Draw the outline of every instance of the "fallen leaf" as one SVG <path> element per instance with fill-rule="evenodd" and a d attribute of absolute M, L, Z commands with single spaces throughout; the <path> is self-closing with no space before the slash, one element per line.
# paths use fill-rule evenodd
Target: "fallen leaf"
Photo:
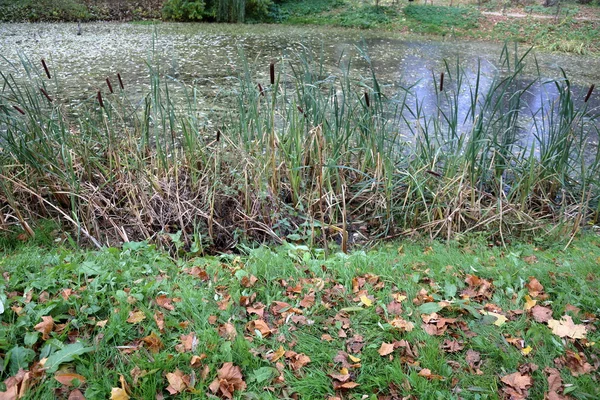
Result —
<path fill-rule="evenodd" d="M 533 277 L 529 277 L 529 281 L 525 286 L 528 290 L 531 297 L 536 297 L 543 293 L 544 289 L 540 282 L 535 278 Z"/>
<path fill-rule="evenodd" d="M 402 331 L 411 332 L 414 328 L 414 324 L 401 318 L 394 318 L 393 320 L 389 321 L 390 325 L 393 327 Z"/>
<path fill-rule="evenodd" d="M 527 389 L 533 384 L 531 376 L 523 374 L 520 372 L 515 372 L 515 373 L 507 375 L 501 378 L 501 381 L 508 386 L 503 388 L 503 392 L 510 396 L 511 400 L 512 399 L 518 400 L 527 398 L 528 394 Z"/>
<path fill-rule="evenodd" d="M 85 383 L 86 381 L 85 377 L 81 375 L 74 373 L 62 373 L 58 372 L 60 373 L 56 373 L 54 377 L 57 381 L 66 386 L 72 386 L 74 385 L 73 381 L 78 379 L 79 383 Z"/>
<path fill-rule="evenodd" d="M 173 373 L 167 373 L 166 376 L 169 386 L 165 389 L 172 395 L 174 395 L 182 392 L 186 390 L 188 386 L 185 381 L 185 377 L 183 372 L 178 369 Z"/>
<path fill-rule="evenodd" d="M 164 327 L 165 323 L 164 319 L 164 315 L 163 313 L 159 311 L 155 311 L 154 316 L 153 316 L 158 328 L 161 333 L 164 333 Z"/>
<path fill-rule="evenodd" d="M 525 300 L 525 310 L 528 311 L 532 309 L 537 303 L 537 300 L 532 299 L 530 295 L 528 295 L 528 294 L 524 296 Z"/>
<path fill-rule="evenodd" d="M 236 338 L 237 334 L 237 331 L 234 325 L 230 323 L 226 323 L 224 324 L 219 326 L 218 333 L 219 331 L 219 336 L 226 339 L 227 340 L 232 341 Z"/>
<path fill-rule="evenodd" d="M 300 300 L 300 306 L 304 308 L 308 308 L 312 307 L 315 303 L 315 295 L 314 293 L 310 293 L 305 296 L 301 302 Z"/>
<path fill-rule="evenodd" d="M 565 314 L 560 321 L 552 319 L 548 320 L 547 325 L 552 329 L 552 333 L 560 337 L 567 337 L 575 339 L 581 339 L 585 338 L 587 333 L 585 325 L 575 324 L 574 323 L 571 316 Z"/>
<path fill-rule="evenodd" d="M 54 326 L 54 322 L 52 317 L 50 316 L 42 316 L 42 322 L 38 323 L 34 328 L 38 332 L 42 333 L 42 339 L 46 341 L 49 337 L 49 333 L 53 330 Z"/>
<path fill-rule="evenodd" d="M 527 346 L 520 350 L 523 355 L 525 356 L 529 355 L 529 353 L 533 350 L 531 346 Z"/>
<path fill-rule="evenodd" d="M 419 371 L 418 375 L 425 378 L 429 380 L 443 380 L 444 378 L 442 376 L 435 374 L 432 373 L 431 370 L 425 368 L 420 371 Z"/>
<path fill-rule="evenodd" d="M 570 350 L 566 350 L 565 355 L 555 359 L 555 364 L 562 367 L 565 366 L 570 370 L 572 376 L 576 376 L 575 377 L 593 372 L 596 368 L 591 365 L 587 360 L 586 355 L 582 352 L 577 352 Z"/>
<path fill-rule="evenodd" d="M 254 333 L 255 331 L 259 331 L 262 336 L 265 337 L 271 334 L 273 332 L 272 331 L 264 320 L 260 319 L 256 320 L 254 320 L 249 322 L 246 326 L 246 327 L 250 332 Z"/>
<path fill-rule="evenodd" d="M 79 389 L 76 389 L 72 391 L 71 392 L 69 395 L 68 400 L 86 400 L 83 394 Z"/>
<path fill-rule="evenodd" d="M 280 346 L 278 350 L 266 356 L 271 362 L 275 362 L 285 355 L 285 348 L 284 350 L 283 346 Z"/>
<path fill-rule="evenodd" d="M 494 321 L 494 325 L 498 326 L 502 326 L 505 322 L 506 324 L 507 319 L 504 315 L 492 312 L 486 311 L 481 310 L 480 313 L 484 315 L 488 315 L 493 317 L 497 319 Z"/>
<path fill-rule="evenodd" d="M 124 389 L 120 388 L 111 388 L 111 395 L 110 399 L 113 400 L 129 400 L 130 398 L 126 391 Z"/>
<path fill-rule="evenodd" d="M 235 366 L 230 362 L 226 362 L 217 372 L 217 377 L 209 386 L 210 391 L 215 394 L 219 393 L 226 398 L 232 399 L 234 391 L 242 391 L 246 389 L 246 384 L 243 379 L 240 367 Z"/>
<path fill-rule="evenodd" d="M 454 353 L 460 351 L 464 348 L 464 344 L 460 341 L 456 340 L 445 339 L 441 347 L 443 350 L 449 353 Z"/>
<path fill-rule="evenodd" d="M 200 355 L 193 355 L 190 361 L 190 365 L 195 368 L 197 368 L 202 365 L 201 364 L 202 360 L 204 360 L 207 356 L 207 355 L 203 353 Z"/>
<path fill-rule="evenodd" d="M 170 311 L 174 311 L 175 309 L 174 305 L 172 303 L 172 299 L 169 298 L 165 295 L 161 295 L 156 298 L 156 301 L 157 305 Z"/>
<path fill-rule="evenodd" d="M 549 308 L 538 305 L 536 305 L 531 309 L 531 313 L 535 321 L 539 323 L 545 323 L 549 321 L 552 317 L 552 310 Z"/>
<path fill-rule="evenodd" d="M 361 297 L 360 295 L 360 302 L 366 306 L 367 307 L 373 306 L 371 305 L 373 304 L 372 302 L 366 295 L 362 295 Z"/>
<path fill-rule="evenodd" d="M 127 320 L 126 320 L 128 323 L 135 324 L 140 322 L 147 318 L 146 317 L 145 312 L 137 310 L 139 311 L 131 311 Z"/>
<path fill-rule="evenodd" d="M 163 344 L 161 339 L 153 332 L 151 334 L 141 339 L 152 353 L 157 353 L 163 348 Z"/>
<path fill-rule="evenodd" d="M 394 345 L 393 343 L 389 343 L 383 342 L 378 352 L 380 355 L 381 356 L 385 356 L 391 354 L 394 350 Z"/>

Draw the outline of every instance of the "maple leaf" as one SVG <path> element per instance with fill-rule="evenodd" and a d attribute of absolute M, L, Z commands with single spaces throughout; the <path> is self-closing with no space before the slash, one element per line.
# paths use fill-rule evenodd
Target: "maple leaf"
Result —
<path fill-rule="evenodd" d="M 170 311 L 174 311 L 175 309 L 174 305 L 172 303 L 172 299 L 169 298 L 165 295 L 159 295 L 156 299 L 156 301 L 157 305 Z"/>
<path fill-rule="evenodd" d="M 183 372 L 178 369 L 173 373 L 167 373 L 166 376 L 169 386 L 165 389 L 172 395 L 174 395 L 182 392 L 186 390 L 188 386 L 189 381 L 189 377 L 186 377 Z"/>
<path fill-rule="evenodd" d="M 574 323 L 571 316 L 565 314 L 560 321 L 552 319 L 549 319 L 547 323 L 550 328 L 552 329 L 552 333 L 560 337 L 568 337 L 574 339 L 581 339 L 585 338 L 587 333 L 585 325 L 575 324 Z"/>
<path fill-rule="evenodd" d="M 253 275 L 248 276 L 250 277 L 246 276 L 242 277 L 241 281 L 241 285 L 247 288 L 253 287 L 257 282 L 259 280 Z"/>
<path fill-rule="evenodd" d="M 209 386 L 210 391 L 215 394 L 220 393 L 224 398 L 232 399 L 234 391 L 242 391 L 246 389 L 246 384 L 243 379 L 243 376 L 239 367 L 235 366 L 230 362 L 226 362 L 217 372 L 217 377 Z"/>
<path fill-rule="evenodd" d="M 552 310 L 549 308 L 538 305 L 536 305 L 532 308 L 531 309 L 531 313 L 535 321 L 539 323 L 545 323 L 549 321 L 552 317 Z"/>
<path fill-rule="evenodd" d="M 52 317 L 50 316 L 42 316 L 42 322 L 41 322 L 34 326 L 34 329 L 39 332 L 42 333 L 42 339 L 46 341 L 49 337 L 49 333 L 53 330 L 54 326 L 54 322 Z"/>
<path fill-rule="evenodd" d="M 559 392 L 562 388 L 562 379 L 559 370 L 555 368 L 547 367 L 543 370 L 547 374 L 548 386 L 548 392 Z"/>
<path fill-rule="evenodd" d="M 292 370 L 297 371 L 306 365 L 312 361 L 308 356 L 303 353 L 298 353 L 291 351 L 286 351 L 285 356 L 289 363 Z"/>
<path fill-rule="evenodd" d="M 267 355 L 267 359 L 272 362 L 276 362 L 278 360 L 282 357 L 283 357 L 285 353 L 285 348 L 284 350 L 283 346 L 280 346 L 278 350 L 272 353 Z"/>
<path fill-rule="evenodd" d="M 145 312 L 137 310 L 139 311 L 131 311 L 127 320 L 126 320 L 128 323 L 135 324 L 140 322 L 147 318 L 146 317 Z"/>
<path fill-rule="evenodd" d="M 190 365 L 195 368 L 201 366 L 201 362 L 208 356 L 204 353 L 201 354 L 192 356 L 191 360 L 190 361 Z"/>
<path fill-rule="evenodd" d="M 361 385 L 355 382 L 346 382 L 342 383 L 337 381 L 334 381 L 333 384 L 334 389 L 337 390 L 347 390 L 355 388 L 359 386 Z"/>
<path fill-rule="evenodd" d="M 6 392 L 0 392 L 0 399 L 5 400 L 13 400 L 23 398 L 29 386 L 29 381 L 31 377 L 31 372 L 20 369 L 19 370 L 16 375 L 10 377 L 5 380 L 4 383 L 6 387 Z"/>
<path fill-rule="evenodd" d="M 176 350 L 181 353 L 186 352 L 191 352 L 195 351 L 198 344 L 198 340 L 195 334 L 196 333 L 191 333 L 187 335 L 182 335 L 180 336 L 181 344 L 176 345 Z"/>
<path fill-rule="evenodd" d="M 520 372 L 516 372 L 505 376 L 500 379 L 507 387 L 503 388 L 503 390 L 507 395 L 511 396 L 510 398 L 515 400 L 524 399 L 529 395 L 527 389 L 531 386 L 533 382 L 531 376 L 524 374 Z"/>
<path fill-rule="evenodd" d="M 389 343 L 383 342 L 378 352 L 381 356 L 385 356 L 391 354 L 394 350 L 394 345 L 393 343 Z"/>

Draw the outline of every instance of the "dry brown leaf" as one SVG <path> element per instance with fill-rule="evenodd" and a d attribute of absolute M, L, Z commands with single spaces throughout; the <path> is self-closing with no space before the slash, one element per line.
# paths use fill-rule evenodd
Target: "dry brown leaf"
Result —
<path fill-rule="evenodd" d="M 217 378 L 213 381 L 209 387 L 212 393 L 216 394 L 219 393 L 225 398 L 232 399 L 234 391 L 243 391 L 246 387 L 240 368 L 235 366 L 230 362 L 226 362 L 217 373 Z"/>
<path fill-rule="evenodd" d="M 172 395 L 174 395 L 182 392 L 186 390 L 189 382 L 189 378 L 186 379 L 186 377 L 183 372 L 178 369 L 173 373 L 167 373 L 166 376 L 169 386 L 165 389 Z"/>
<path fill-rule="evenodd" d="M 443 380 L 444 378 L 442 376 L 435 374 L 432 373 L 431 370 L 425 368 L 420 371 L 419 371 L 418 375 L 425 378 L 429 380 Z"/>
<path fill-rule="evenodd" d="M 192 356 L 191 360 L 190 361 L 190 365 L 195 368 L 197 368 L 201 366 L 202 364 L 202 360 L 204 360 L 208 356 L 204 353 L 201 354 Z"/>
<path fill-rule="evenodd" d="M 574 323 L 571 316 L 565 314 L 560 321 L 552 319 L 548 320 L 547 325 L 552 329 L 552 333 L 560 337 L 567 337 L 575 339 L 581 339 L 585 338 L 587 333 L 585 325 L 575 324 Z"/>
<path fill-rule="evenodd" d="M 147 318 L 146 317 L 145 312 L 137 310 L 139 311 L 131 311 L 127 320 L 126 320 L 128 323 L 135 324 L 140 322 Z"/>
<path fill-rule="evenodd" d="M 347 390 L 355 388 L 359 386 L 359 384 L 355 382 L 344 382 L 334 381 L 333 384 L 334 389 L 337 390 Z"/>
<path fill-rule="evenodd" d="M 528 289 L 530 296 L 534 298 L 538 296 L 542 293 L 543 293 L 544 289 L 540 282 L 534 277 L 530 276 L 529 281 L 525 286 Z"/>
<path fill-rule="evenodd" d="M 389 343 L 383 342 L 378 352 L 380 355 L 381 356 L 385 356 L 391 354 L 394 350 L 394 345 L 393 343 Z"/>
<path fill-rule="evenodd" d="M 570 371 L 572 376 L 578 376 L 587 374 L 592 372 L 596 369 L 591 364 L 587 362 L 587 358 L 583 352 L 575 352 L 571 350 L 566 350 L 565 355 L 555 359 L 555 363 L 559 366 L 566 366 Z"/>
<path fill-rule="evenodd" d="M 531 376 L 524 374 L 520 372 L 515 372 L 515 373 L 507 375 L 501 378 L 501 381 L 508 386 L 502 389 L 507 394 L 513 399 L 523 399 L 527 398 L 528 394 L 527 388 L 531 387 L 533 382 Z"/>
<path fill-rule="evenodd" d="M 394 318 L 393 320 L 389 321 L 390 325 L 393 327 L 402 331 L 411 332 L 414 328 L 414 324 L 401 318 Z"/>
<path fill-rule="evenodd" d="M 237 334 L 237 331 L 234 325 L 230 323 L 226 323 L 224 324 L 219 326 L 218 333 L 219 331 L 219 336 L 226 339 L 227 340 L 232 341 L 236 338 Z"/>
<path fill-rule="evenodd" d="M 79 389 L 74 389 L 76 390 L 71 391 L 69 395 L 68 400 L 86 400 L 83 394 Z"/>
<path fill-rule="evenodd" d="M 165 295 L 159 295 L 156 299 L 156 301 L 157 305 L 170 311 L 174 311 L 175 309 L 174 305 L 172 303 L 172 299 L 169 298 Z"/>
<path fill-rule="evenodd" d="M 159 311 L 155 311 L 153 318 L 156 323 L 158 328 L 161 333 L 164 333 L 164 326 L 165 322 L 164 319 L 164 315 L 163 313 Z"/>
<path fill-rule="evenodd" d="M 85 383 L 86 381 L 85 377 L 81 375 L 74 373 L 65 373 L 57 372 L 54 377 L 57 381 L 64 385 L 69 387 L 74 385 L 73 380 L 77 380 L 81 383 Z"/>
<path fill-rule="evenodd" d="M 315 294 L 313 293 L 309 293 L 300 301 L 299 305 L 304 308 L 308 308 L 312 307 L 315 303 Z"/>
<path fill-rule="evenodd" d="M 151 334 L 141 339 L 144 343 L 152 353 L 158 353 L 163 347 L 163 343 L 161 339 L 153 332 Z"/>
<path fill-rule="evenodd" d="M 464 345 L 461 341 L 455 340 L 445 339 L 441 347 L 443 350 L 449 353 L 454 353 L 460 351 L 464 349 Z"/>
<path fill-rule="evenodd" d="M 535 321 L 539 323 L 545 323 L 549 321 L 552 317 L 552 310 L 549 308 L 538 305 L 536 305 L 531 309 L 531 313 Z"/>
<path fill-rule="evenodd" d="M 260 319 L 256 320 L 254 320 L 249 322 L 246 326 L 248 330 L 249 331 L 253 333 L 258 330 L 262 336 L 265 337 L 271 334 L 273 332 L 272 331 L 264 320 Z"/>
<path fill-rule="evenodd" d="M 52 317 L 50 316 L 42 316 L 42 322 L 38 323 L 34 328 L 38 332 L 42 333 L 42 338 L 43 340 L 47 340 L 54 327 L 54 322 Z"/>

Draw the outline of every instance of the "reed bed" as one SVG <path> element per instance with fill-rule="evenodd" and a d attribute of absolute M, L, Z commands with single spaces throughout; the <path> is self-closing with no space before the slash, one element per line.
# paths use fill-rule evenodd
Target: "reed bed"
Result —
<path fill-rule="evenodd" d="M 17 80 L 10 71 L 0 73 L 0 230 L 17 224 L 30 236 L 39 219 L 56 219 L 79 240 L 101 247 L 142 239 L 168 246 L 183 242 L 188 251 L 225 250 L 247 242 L 301 241 L 326 247 L 335 239 L 344 251 L 355 242 L 378 240 L 416 233 L 445 238 L 480 231 L 498 244 L 523 235 L 574 234 L 583 226 L 597 223 L 600 211 L 600 164 L 598 110 L 591 109 L 587 100 L 576 99 L 566 75 L 549 82 L 534 77 L 529 86 L 518 86 L 527 57 L 506 46 L 501 56 L 503 68 L 484 91 L 480 69 L 468 75 L 457 60 L 431 78 L 438 98 L 434 110 L 426 108 L 410 86 L 392 93 L 378 81 L 372 67 L 368 76 L 355 78 L 351 66 L 334 75 L 327 73 L 320 55 L 305 51 L 267 66 L 253 66 L 240 54 L 240 72 L 232 86 L 221 90 L 229 111 L 213 114 L 210 126 L 199 119 L 198 88 L 188 84 L 169 82 L 150 59 L 150 89 L 140 103 L 129 98 L 125 71 L 116 71 L 74 114 L 49 63 L 22 58 L 20 66 L 28 79 Z M 523 100 L 532 85 L 554 86 L 557 94 L 533 110 Z M 184 86 L 184 98 L 172 99 L 170 86 L 176 84 Z M 530 125 L 528 140 L 523 140 L 524 120 Z M 459 97 L 468 92 L 467 106 Z"/>

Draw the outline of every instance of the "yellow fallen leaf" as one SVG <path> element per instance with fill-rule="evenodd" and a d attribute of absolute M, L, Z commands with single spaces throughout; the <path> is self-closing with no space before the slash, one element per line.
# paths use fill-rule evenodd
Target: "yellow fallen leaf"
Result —
<path fill-rule="evenodd" d="M 372 306 L 373 303 L 372 302 L 366 295 L 362 295 L 361 297 L 360 295 L 360 300 L 364 305 L 368 307 Z"/>
<path fill-rule="evenodd" d="M 505 322 L 506 324 L 507 319 L 504 315 L 492 312 L 482 310 L 482 311 L 479 312 L 484 315 L 489 315 L 494 317 L 497 319 L 494 321 L 494 325 L 498 326 L 502 326 Z"/>
<path fill-rule="evenodd" d="M 547 322 L 548 326 L 552 329 L 552 333 L 560 337 L 569 337 L 575 339 L 581 339 L 585 338 L 587 333 L 585 325 L 577 325 L 573 323 L 572 317 L 568 315 L 564 315 L 560 321 L 551 319 Z"/>
<path fill-rule="evenodd" d="M 278 350 L 273 353 L 270 358 L 270 362 L 274 362 L 278 360 L 282 357 L 283 357 L 285 353 L 285 348 L 284 350 L 283 346 L 280 346 Z"/>
<path fill-rule="evenodd" d="M 353 355 L 348 355 L 348 357 L 352 362 L 357 363 L 361 361 L 361 359 L 357 357 L 351 356 Z"/>
<path fill-rule="evenodd" d="M 129 323 L 134 324 L 138 323 L 142 321 L 146 318 L 145 313 L 142 311 L 137 311 L 133 312 L 133 311 L 129 313 L 129 317 L 126 321 Z"/>
<path fill-rule="evenodd" d="M 528 346 L 522 349 L 521 350 L 522 355 L 526 356 L 532 351 L 532 347 L 530 346 Z"/>
<path fill-rule="evenodd" d="M 129 400 L 130 398 L 129 396 L 124 389 L 120 388 L 112 388 L 111 391 L 111 395 L 110 399 L 113 400 Z"/>
<path fill-rule="evenodd" d="M 537 300 L 532 299 L 529 294 L 524 296 L 525 300 L 525 311 L 529 311 L 530 310 L 537 304 Z"/>
<path fill-rule="evenodd" d="M 400 302 L 399 303 L 407 299 L 407 296 L 397 293 L 396 293 L 392 295 L 392 296 L 396 302 Z"/>

